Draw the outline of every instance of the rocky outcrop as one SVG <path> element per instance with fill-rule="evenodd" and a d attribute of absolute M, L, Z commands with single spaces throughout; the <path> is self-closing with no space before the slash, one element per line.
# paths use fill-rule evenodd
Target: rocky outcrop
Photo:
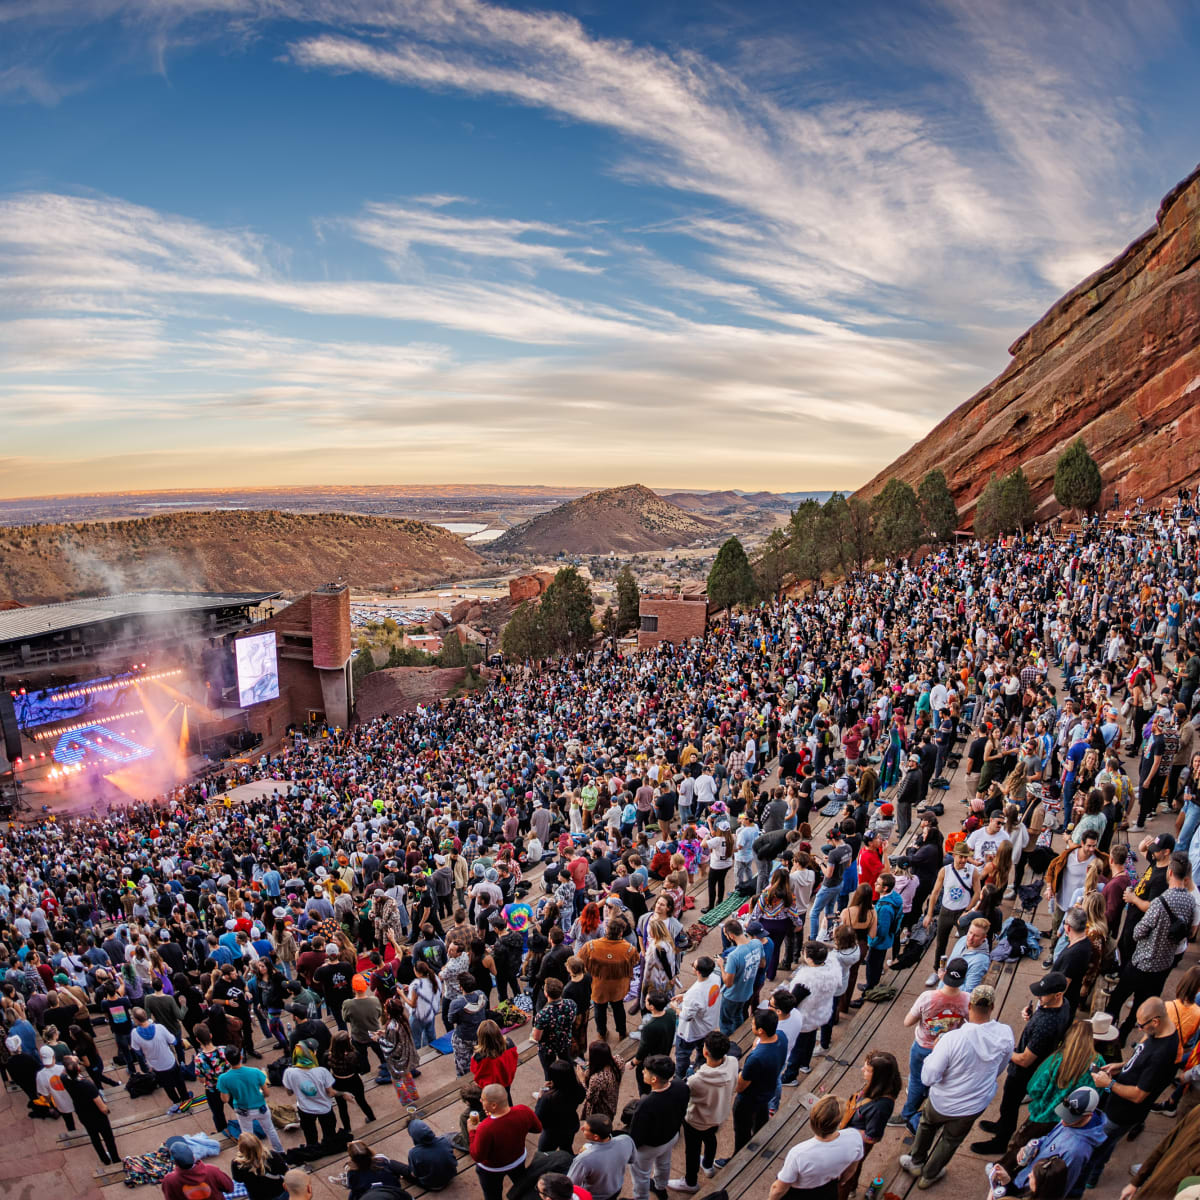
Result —
<path fill-rule="evenodd" d="M 427 705 L 443 699 L 463 683 L 466 676 L 466 668 L 450 668 L 410 667 L 384 669 L 373 672 L 360 681 L 356 689 L 356 711 L 360 720 L 368 721 L 385 714 L 394 714 L 414 709 L 419 705 Z"/>
<path fill-rule="evenodd" d="M 991 475 L 1022 467 L 1029 478 L 1040 518 L 1059 511 L 1051 490 L 1057 455 L 1079 435 L 1102 470 L 1105 504 L 1141 496 L 1152 502 L 1200 479 L 1200 168 L 1164 197 L 1154 226 L 1111 262 L 1070 291 L 1009 348 L 1013 358 L 1006 371 L 944 419 L 935 429 L 860 490 L 859 496 L 870 499 L 893 475 L 916 485 L 929 469 L 941 467 L 953 491 L 964 528 L 972 522 L 975 502 Z"/>

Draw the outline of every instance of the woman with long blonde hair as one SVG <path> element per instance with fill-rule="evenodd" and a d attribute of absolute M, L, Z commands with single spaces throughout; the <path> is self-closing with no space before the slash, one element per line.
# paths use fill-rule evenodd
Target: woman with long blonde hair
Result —
<path fill-rule="evenodd" d="M 288 1168 L 283 1156 L 267 1150 L 258 1137 L 250 1132 L 240 1134 L 230 1172 L 234 1181 L 243 1185 L 250 1200 L 276 1200 L 284 1194 L 283 1177 Z"/>
<path fill-rule="evenodd" d="M 656 918 L 649 921 L 649 933 L 643 957 L 643 966 L 639 994 L 640 1008 L 645 1013 L 647 1006 L 647 998 L 655 992 L 661 992 L 669 997 L 675 993 L 678 970 L 678 958 L 673 938 L 665 921 Z"/>
<path fill-rule="evenodd" d="M 1104 1064 L 1094 1045 L 1094 1030 L 1090 1021 L 1080 1019 L 1074 1022 L 1068 1030 L 1061 1047 L 1042 1062 L 1027 1085 L 1026 1094 L 1029 1103 L 1026 1121 L 1017 1131 L 1000 1163 L 1013 1176 L 1016 1172 L 1016 1154 L 1027 1142 L 1050 1131 L 1059 1122 L 1055 1110 L 1077 1087 L 1092 1086 L 1090 1073 Z"/>

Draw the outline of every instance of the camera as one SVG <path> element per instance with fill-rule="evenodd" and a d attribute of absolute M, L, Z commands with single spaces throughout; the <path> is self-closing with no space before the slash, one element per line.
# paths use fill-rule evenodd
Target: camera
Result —
<path fill-rule="evenodd" d="M 909 865 L 909 859 L 907 855 L 898 855 L 894 856 L 889 856 L 889 863 L 893 868 L 906 870 Z"/>

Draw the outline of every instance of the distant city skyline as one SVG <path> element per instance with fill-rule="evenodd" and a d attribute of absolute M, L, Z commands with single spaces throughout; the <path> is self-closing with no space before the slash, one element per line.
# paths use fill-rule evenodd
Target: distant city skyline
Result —
<path fill-rule="evenodd" d="M 1200 158 L 1200 9 L 1184 0 L 1118 0 L 1062 6 L 1000 0 L 858 5 L 696 3 L 511 5 L 449 0 L 0 0 L 0 496 L 287 486 L 487 483 L 603 487 L 638 481 L 663 490 L 854 490 L 1007 366 L 1007 346 L 1057 298 L 1149 227 L 1161 196 Z"/>

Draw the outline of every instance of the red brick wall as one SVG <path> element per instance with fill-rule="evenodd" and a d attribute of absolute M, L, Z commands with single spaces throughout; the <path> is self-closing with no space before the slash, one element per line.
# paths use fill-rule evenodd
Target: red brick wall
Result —
<path fill-rule="evenodd" d="M 350 596 L 348 587 L 344 586 L 335 592 L 315 591 L 308 596 L 311 606 L 311 625 L 313 636 L 313 665 L 319 668 L 337 670 L 342 668 L 353 652 L 350 619 Z"/>
<path fill-rule="evenodd" d="M 655 616 L 659 619 L 657 632 L 638 631 L 638 649 L 652 648 L 664 641 L 678 643 L 703 634 L 706 628 L 707 612 L 707 601 L 641 598 L 639 609 L 639 616 Z"/>
<path fill-rule="evenodd" d="M 408 667 L 379 670 L 367 676 L 359 683 L 356 693 L 356 711 L 360 720 L 367 721 L 386 713 L 391 714 L 414 709 L 420 704 L 426 704 L 443 698 L 463 681 L 466 673 L 465 668 Z"/>

